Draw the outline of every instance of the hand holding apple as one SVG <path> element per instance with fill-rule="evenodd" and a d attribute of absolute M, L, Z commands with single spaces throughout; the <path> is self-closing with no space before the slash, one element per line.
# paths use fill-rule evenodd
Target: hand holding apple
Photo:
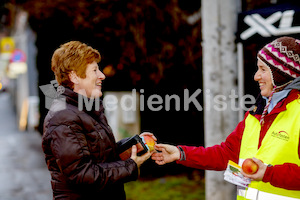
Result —
<path fill-rule="evenodd" d="M 154 147 L 156 143 L 154 139 L 150 136 L 146 135 L 142 136 L 141 136 L 144 140 L 145 143 L 148 147 L 150 152 L 154 151 Z"/>
<path fill-rule="evenodd" d="M 265 174 L 268 167 L 268 165 L 263 163 L 263 161 L 258 159 L 254 157 L 251 159 L 249 160 L 251 160 L 258 165 L 256 173 L 250 174 L 246 173 L 242 167 L 242 169 L 241 173 L 246 177 L 250 178 L 251 180 L 260 181 L 262 180 Z M 246 163 L 245 164 L 246 166 Z"/>
<path fill-rule="evenodd" d="M 154 150 L 154 146 L 156 143 L 157 139 L 154 135 L 153 133 L 148 132 L 144 132 L 140 134 L 140 138 L 141 136 L 142 140 L 143 138 L 146 144 L 149 148 L 150 152 Z"/>
<path fill-rule="evenodd" d="M 134 160 L 138 167 L 138 168 L 152 155 L 149 151 L 144 154 L 140 156 L 137 156 L 137 149 L 136 145 L 133 145 L 132 148 L 131 159 Z"/>
<path fill-rule="evenodd" d="M 255 174 L 258 170 L 259 166 L 252 160 L 254 159 L 248 158 L 246 159 L 245 159 L 242 165 L 242 169 L 244 173 L 245 172 L 247 174 Z"/>

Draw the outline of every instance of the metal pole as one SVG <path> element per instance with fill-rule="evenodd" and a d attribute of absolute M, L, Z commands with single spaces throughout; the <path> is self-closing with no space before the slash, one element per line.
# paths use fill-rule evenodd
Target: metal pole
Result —
<path fill-rule="evenodd" d="M 243 50 L 243 45 L 240 41 L 237 45 L 238 57 L 238 91 L 239 105 L 241 105 L 241 98 L 243 97 L 244 93 L 244 67 Z M 240 108 L 239 111 L 239 121 L 243 120 L 244 116 L 244 110 Z"/>
<path fill-rule="evenodd" d="M 203 58 L 203 76 L 204 106 L 204 116 L 205 146 L 207 147 L 219 144 L 225 140 L 228 135 L 233 131 L 238 122 L 238 109 L 236 105 L 238 99 L 234 99 L 235 108 L 233 108 L 231 96 L 232 92 L 237 92 L 237 57 L 235 39 L 235 34 L 237 27 L 238 0 L 202 0 L 201 7 L 202 18 Z M 205 171 L 206 180 L 206 200 L 217 200 L 215 199 L 230 200 L 235 199 L 235 186 L 224 181 L 224 172 Z"/>

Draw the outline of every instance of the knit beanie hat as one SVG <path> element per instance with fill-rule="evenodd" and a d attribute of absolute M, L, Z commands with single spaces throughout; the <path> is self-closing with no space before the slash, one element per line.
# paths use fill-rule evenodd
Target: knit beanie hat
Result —
<path fill-rule="evenodd" d="M 278 89 L 280 88 L 282 89 L 289 83 L 294 79 L 300 76 L 300 40 L 295 39 L 291 37 L 281 37 L 277 39 L 266 45 L 259 51 L 258 55 L 258 59 L 262 61 L 269 68 L 271 72 L 273 85 Z"/>
<path fill-rule="evenodd" d="M 258 59 L 261 61 L 270 69 L 272 81 L 274 87 L 272 92 L 268 99 L 268 101 L 265 107 L 261 117 L 260 122 L 262 125 L 264 122 L 264 118 L 266 114 L 272 98 L 274 92 L 279 91 L 283 89 L 296 78 L 300 76 L 300 56 L 299 58 L 300 50 L 300 40 L 289 37 L 281 37 L 264 46 L 258 53 Z"/>

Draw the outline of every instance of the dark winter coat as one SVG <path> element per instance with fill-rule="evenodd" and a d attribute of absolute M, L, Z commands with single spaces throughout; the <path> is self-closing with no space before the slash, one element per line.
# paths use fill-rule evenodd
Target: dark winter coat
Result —
<path fill-rule="evenodd" d="M 121 200 L 126 199 L 124 189 L 123 183 L 137 179 L 138 171 L 136 163 L 131 158 L 124 161 L 120 160 L 116 152 L 117 146 L 115 139 L 104 115 L 102 101 L 100 101 L 100 109 L 96 111 L 97 106 L 94 105 L 92 110 L 90 111 L 84 107 L 81 112 L 78 108 L 78 94 L 67 88 L 65 92 L 57 99 L 53 103 L 44 121 L 44 132 L 42 140 L 42 145 L 45 156 L 46 163 L 51 174 L 51 181 L 54 199 L 82 199 L 86 200 L 95 199 L 114 199 Z"/>

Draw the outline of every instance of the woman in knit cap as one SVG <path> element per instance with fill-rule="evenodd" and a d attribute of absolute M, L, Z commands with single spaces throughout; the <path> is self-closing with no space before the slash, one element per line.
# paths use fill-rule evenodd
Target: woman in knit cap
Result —
<path fill-rule="evenodd" d="M 251 157 L 259 167 L 258 171 L 252 175 L 248 175 L 242 172 L 244 176 L 251 178 L 251 182 L 247 188 L 238 187 L 237 199 L 270 199 L 275 200 L 300 199 L 300 146 L 299 148 L 300 123 L 300 40 L 289 37 L 281 37 L 266 45 L 259 51 L 257 64 L 258 68 L 253 79 L 258 82 L 260 90 L 260 94 L 256 101 L 254 108 L 246 113 L 244 118 L 222 144 L 211 147 L 174 146 L 165 144 L 157 144 L 156 149 L 162 151 L 152 155 L 152 159 L 160 165 L 175 161 L 179 164 L 195 168 L 209 170 L 225 170 L 230 159 L 241 166 L 244 160 Z"/>

